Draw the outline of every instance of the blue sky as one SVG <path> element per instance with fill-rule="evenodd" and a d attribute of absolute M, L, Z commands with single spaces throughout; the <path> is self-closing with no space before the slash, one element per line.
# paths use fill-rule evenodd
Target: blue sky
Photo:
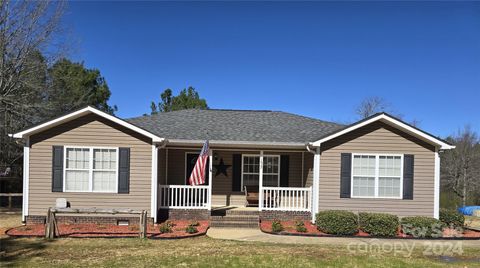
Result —
<path fill-rule="evenodd" d="M 358 119 L 354 112 L 356 106 L 366 97 L 379 96 L 391 104 L 395 113 L 402 114 L 407 121 L 418 120 L 421 128 L 440 136 L 450 135 L 467 123 L 480 133 L 480 2 L 305 2 L 299 3 L 271 2 L 70 2 L 64 21 L 76 40 L 75 50 L 70 57 L 75 60 L 84 61 L 88 68 L 98 68 L 106 79 L 112 92 L 111 103 L 119 106 L 118 116 L 126 118 L 150 112 L 150 101 L 157 100 L 164 88 L 171 88 L 176 92 L 188 86 L 194 86 L 207 101 L 211 108 L 280 110 L 317 118 L 347 123 Z"/>

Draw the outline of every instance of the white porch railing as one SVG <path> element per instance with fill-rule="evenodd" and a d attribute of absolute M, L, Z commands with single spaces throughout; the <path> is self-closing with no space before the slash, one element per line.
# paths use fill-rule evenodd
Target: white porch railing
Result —
<path fill-rule="evenodd" d="M 207 186 L 173 185 L 159 185 L 158 194 L 159 208 L 165 208 L 188 209 L 211 209 L 211 198 L 210 189 L 208 185 Z"/>
<path fill-rule="evenodd" d="M 305 188 L 291 187 L 261 187 L 262 195 L 260 195 L 263 200 L 259 200 L 259 205 L 261 206 L 260 210 L 271 210 L 294 211 L 311 211 L 312 199 L 312 187 Z"/>

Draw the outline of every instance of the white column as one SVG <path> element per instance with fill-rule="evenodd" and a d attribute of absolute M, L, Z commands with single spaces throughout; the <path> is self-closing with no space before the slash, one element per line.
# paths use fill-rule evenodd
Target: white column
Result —
<path fill-rule="evenodd" d="M 209 150 L 209 172 L 208 177 L 209 175 L 208 195 L 208 210 L 211 210 L 212 204 L 212 190 L 213 180 L 212 171 L 213 159 L 212 154 L 213 156 L 213 150 Z"/>
<path fill-rule="evenodd" d="M 158 149 L 156 145 L 152 143 L 152 160 L 151 167 L 152 165 L 151 176 L 151 213 L 154 219 L 155 224 L 157 221 L 157 216 L 158 210 L 157 212 L 158 192 Z"/>
<path fill-rule="evenodd" d="M 23 194 L 22 199 L 23 197 L 22 208 L 22 221 L 25 222 L 26 220 L 26 216 L 28 216 L 29 196 L 29 163 L 30 143 L 29 138 L 28 136 L 25 140 L 24 150 L 23 155 Z"/>
<path fill-rule="evenodd" d="M 264 194 L 263 189 L 263 164 L 264 158 L 263 151 L 264 150 L 260 151 L 259 170 L 259 206 L 259 211 L 262 211 L 263 205 Z"/>
<path fill-rule="evenodd" d="M 319 190 L 320 168 L 320 147 L 318 147 L 315 152 L 314 156 L 313 171 L 313 178 L 312 199 L 312 204 L 311 209 L 312 222 L 316 221 L 315 220 L 315 217 L 319 210 Z"/>
<path fill-rule="evenodd" d="M 439 219 L 439 215 L 440 197 L 440 159 L 439 155 L 438 148 L 435 149 L 435 153 L 434 178 L 434 210 L 433 217 L 437 219 Z"/>

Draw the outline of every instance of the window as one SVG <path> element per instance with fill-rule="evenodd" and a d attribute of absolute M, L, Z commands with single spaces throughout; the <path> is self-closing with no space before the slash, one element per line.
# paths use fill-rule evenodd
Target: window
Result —
<path fill-rule="evenodd" d="M 65 160 L 64 187 L 66 192 L 117 192 L 118 162 L 118 148 L 104 148 L 82 147 L 65 147 Z"/>
<path fill-rule="evenodd" d="M 243 190 L 243 186 L 259 186 L 260 162 L 260 155 L 243 155 L 242 174 L 242 192 Z M 279 186 L 280 172 L 280 156 L 276 155 L 269 155 L 263 157 L 263 186 Z"/>
<path fill-rule="evenodd" d="M 353 154 L 352 167 L 352 197 L 392 198 L 401 198 L 403 181 L 403 155 L 375 155 Z"/>

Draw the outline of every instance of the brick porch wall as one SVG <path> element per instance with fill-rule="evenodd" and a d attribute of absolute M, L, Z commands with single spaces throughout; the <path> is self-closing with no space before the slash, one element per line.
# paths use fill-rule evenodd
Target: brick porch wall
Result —
<path fill-rule="evenodd" d="M 128 220 L 130 225 L 139 225 L 139 216 L 56 216 L 57 223 L 62 224 L 68 223 L 69 224 L 76 224 L 74 223 L 81 224 L 98 224 L 113 225 L 117 225 L 118 220 Z M 26 225 L 41 224 L 45 223 L 46 216 L 34 215 L 30 215 L 26 217 Z M 153 218 L 147 218 L 147 224 L 153 224 Z"/>
<path fill-rule="evenodd" d="M 311 220 L 311 212 L 299 211 L 261 211 L 260 214 L 260 220 L 266 220 L 268 221 L 277 219 L 278 220 L 283 221 L 304 220 Z"/>
<path fill-rule="evenodd" d="M 210 211 L 205 209 L 160 209 L 159 212 L 158 217 L 158 221 L 160 222 L 168 219 L 169 220 L 209 220 L 210 216 Z"/>

